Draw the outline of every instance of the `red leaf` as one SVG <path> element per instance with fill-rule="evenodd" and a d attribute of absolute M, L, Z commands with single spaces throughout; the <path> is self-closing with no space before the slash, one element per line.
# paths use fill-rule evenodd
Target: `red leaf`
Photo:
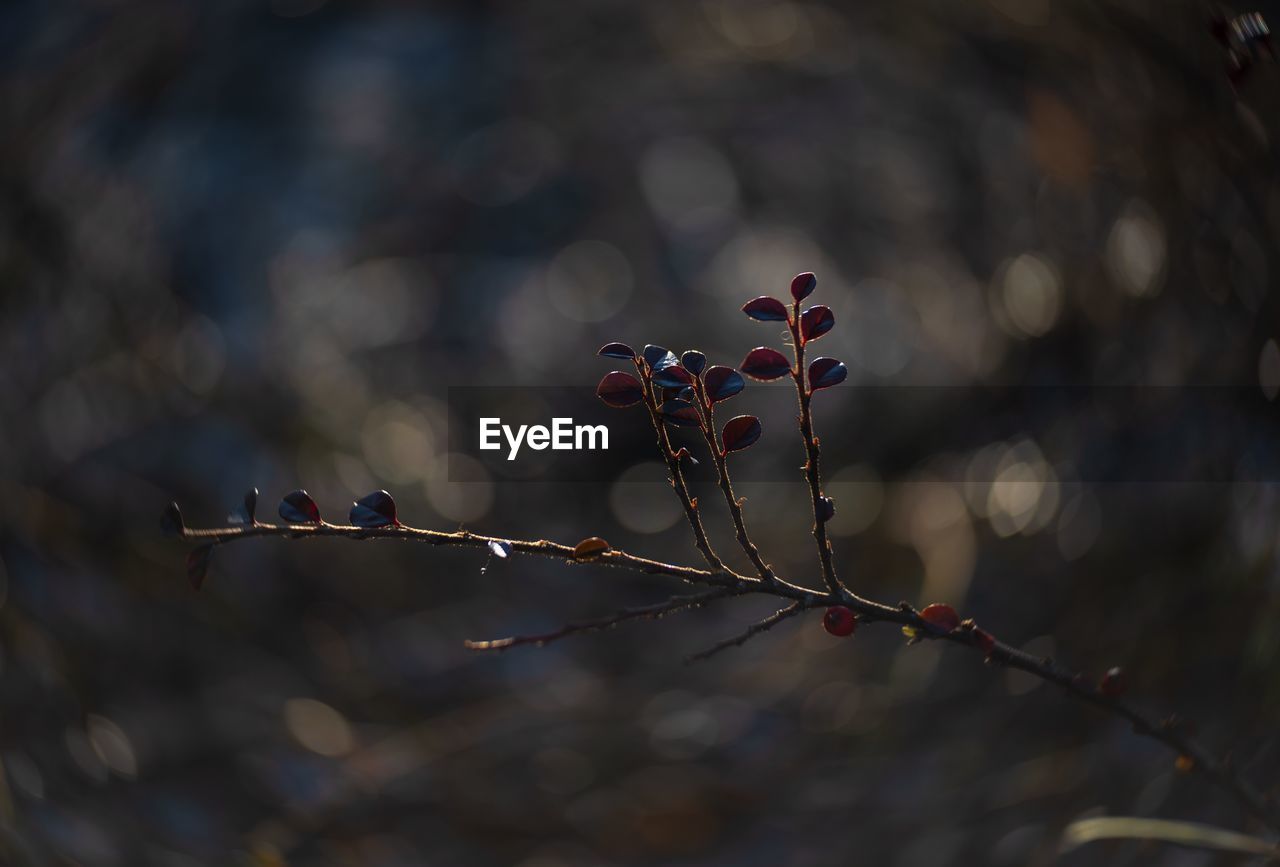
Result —
<path fill-rule="evenodd" d="M 806 342 L 815 340 L 825 334 L 833 328 L 835 323 L 834 315 L 830 309 L 824 305 L 818 305 L 807 309 L 800 315 L 800 335 Z"/>
<path fill-rule="evenodd" d="M 321 516 L 318 507 L 314 500 L 305 490 L 300 489 L 291 492 L 284 497 L 278 507 L 278 513 L 283 520 L 290 524 L 321 523 Z"/>
<path fill-rule="evenodd" d="M 752 378 L 761 381 L 769 381 L 777 379 L 791 372 L 790 362 L 779 352 L 767 347 L 759 347 L 749 352 L 740 366 L 741 371 Z"/>
<path fill-rule="evenodd" d="M 808 371 L 808 384 L 810 392 L 837 385 L 846 379 L 848 372 L 846 365 L 836 359 L 827 357 L 821 357 L 814 360 L 810 365 Z"/>
<path fill-rule="evenodd" d="M 743 415 L 730 419 L 724 426 L 722 432 L 722 443 L 726 453 L 742 450 L 749 447 L 759 440 L 762 430 L 759 420 L 755 417 L 750 415 Z"/>
<path fill-rule="evenodd" d="M 792 296 L 797 302 L 802 300 L 812 293 L 816 287 L 816 276 L 811 272 L 802 272 L 793 278 L 790 289 Z"/>
<path fill-rule="evenodd" d="M 614 371 L 604 375 L 597 388 L 597 396 L 610 407 L 621 408 L 633 405 L 641 401 L 643 397 L 643 389 L 638 379 L 628 373 L 620 371 Z"/>
<path fill-rule="evenodd" d="M 747 302 L 742 308 L 743 312 L 751 318 L 758 321 L 788 321 L 788 310 L 782 302 L 769 296 L 759 296 Z"/>
<path fill-rule="evenodd" d="M 705 371 L 703 375 L 703 382 L 705 390 L 712 403 L 716 403 L 727 399 L 741 392 L 745 385 L 741 375 L 734 369 L 720 365 L 714 365 Z"/>
<path fill-rule="evenodd" d="M 396 505 L 391 495 L 383 489 L 371 493 L 353 503 L 348 519 L 353 525 L 370 529 L 387 526 L 399 526 Z"/>

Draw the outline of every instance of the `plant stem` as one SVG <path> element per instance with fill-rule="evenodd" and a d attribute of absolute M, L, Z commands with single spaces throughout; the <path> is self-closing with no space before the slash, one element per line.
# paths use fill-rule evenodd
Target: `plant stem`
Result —
<path fill-rule="evenodd" d="M 799 428 L 805 445 L 807 461 L 803 469 L 810 491 L 814 522 L 812 533 L 817 546 L 824 584 L 832 594 L 839 594 L 844 588 L 836 574 L 825 522 L 821 517 L 822 499 L 819 441 L 814 432 L 811 408 L 812 393 L 807 387 L 804 363 L 805 345 L 800 330 L 800 301 L 794 301 L 789 326 L 793 340 L 795 363 L 792 376 L 796 386 L 800 411 L 799 418 Z"/>

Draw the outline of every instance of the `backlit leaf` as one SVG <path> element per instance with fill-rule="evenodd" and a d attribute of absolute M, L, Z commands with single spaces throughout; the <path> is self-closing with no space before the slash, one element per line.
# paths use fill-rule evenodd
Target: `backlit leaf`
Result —
<path fill-rule="evenodd" d="M 715 365 L 707 369 L 703 377 L 703 382 L 708 396 L 713 404 L 725 400 L 741 392 L 745 386 L 745 382 L 742 376 L 734 369 L 720 365 Z"/>
<path fill-rule="evenodd" d="M 834 327 L 835 321 L 834 315 L 830 309 L 824 305 L 818 305 L 804 310 L 800 318 L 800 335 L 805 342 L 815 340 L 828 332 Z"/>
<path fill-rule="evenodd" d="M 617 342 L 612 342 L 605 345 L 598 350 L 598 356 L 628 360 L 635 359 L 635 352 L 631 347 L 623 343 Z"/>
<path fill-rule="evenodd" d="M 741 371 L 752 378 L 762 381 L 769 381 L 777 379 L 790 373 L 791 369 L 790 363 L 782 354 L 775 350 L 767 347 L 759 347 L 749 352 L 740 366 Z"/>
<path fill-rule="evenodd" d="M 278 513 L 282 520 L 289 524 L 321 523 L 321 516 L 317 505 L 311 496 L 304 490 L 299 489 L 291 492 L 283 498 L 278 507 Z"/>
<path fill-rule="evenodd" d="M 655 384 L 663 387 L 676 388 L 688 385 L 693 381 L 692 374 L 677 363 L 654 369 L 652 379 Z"/>
<path fill-rule="evenodd" d="M 706 356 L 701 352 L 697 350 L 688 350 L 682 354 L 680 361 L 682 366 L 690 373 L 694 376 L 700 375 L 705 367 L 706 363 Z"/>
<path fill-rule="evenodd" d="M 689 427 L 698 427 L 702 423 L 697 409 L 689 402 L 677 399 L 667 401 L 660 406 L 659 412 L 664 420 L 676 426 Z"/>
<path fill-rule="evenodd" d="M 807 297 L 815 290 L 817 281 L 815 275 L 811 272 L 802 272 L 794 277 L 791 283 L 790 289 L 792 296 L 796 301 L 800 301 Z"/>
<path fill-rule="evenodd" d="M 788 321 L 788 314 L 786 306 L 780 301 L 769 296 L 759 296 L 747 302 L 742 308 L 743 312 L 751 318 L 758 321 Z"/>
<path fill-rule="evenodd" d="M 597 396 L 610 407 L 621 408 L 630 406 L 640 402 L 643 398 L 643 388 L 639 380 L 630 374 L 622 371 L 614 371 L 604 375 L 597 388 Z"/>
<path fill-rule="evenodd" d="M 821 357 L 814 360 L 810 365 L 808 371 L 809 388 L 811 392 L 836 385 L 842 382 L 846 379 L 848 372 L 846 365 L 835 358 Z"/>
<path fill-rule="evenodd" d="M 395 502 L 389 493 L 384 490 L 380 490 L 369 494 L 354 503 L 349 516 L 350 523 L 358 527 L 371 528 L 398 525 Z"/>
<path fill-rule="evenodd" d="M 730 419 L 724 426 L 722 432 L 722 443 L 726 453 L 741 450 L 749 447 L 759 440 L 762 431 L 760 423 L 756 417 L 748 415 L 743 415 Z"/>
<path fill-rule="evenodd" d="M 665 348 L 654 345 L 646 345 L 643 351 L 643 357 L 646 362 L 651 368 L 656 369 L 674 364 L 678 362 L 674 354 Z"/>
<path fill-rule="evenodd" d="M 163 534 L 171 537 L 184 535 L 185 526 L 180 510 L 176 502 L 171 502 L 164 510 L 161 521 L 161 526 Z"/>
<path fill-rule="evenodd" d="M 227 519 L 230 524 L 241 525 L 254 525 L 256 516 L 256 505 L 259 492 L 257 488 L 251 488 L 244 496 L 242 504 L 229 514 Z"/>

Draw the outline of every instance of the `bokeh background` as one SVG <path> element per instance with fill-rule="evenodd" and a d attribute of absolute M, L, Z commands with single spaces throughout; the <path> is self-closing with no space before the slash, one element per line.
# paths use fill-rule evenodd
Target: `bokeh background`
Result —
<path fill-rule="evenodd" d="M 1241 417 L 1273 420 L 1280 379 L 1276 68 L 1265 67 L 1234 94 L 1203 4 L 1170 0 L 823 3 L 782 0 L 426 4 L 308 0 L 26 2 L 1 12 L 0 431 L 0 860 L 7 864 L 162 865 L 1018 865 L 1054 863 L 1061 828 L 1085 814 L 1136 814 L 1252 828 L 1234 804 L 1121 724 L 955 648 L 912 646 L 882 625 L 843 642 L 822 632 L 816 612 L 698 667 L 681 660 L 774 608 L 752 599 L 496 657 L 468 653 L 461 641 L 549 627 L 680 590 L 669 582 L 517 559 L 489 566 L 478 553 L 382 543 L 260 541 L 219 550 L 203 593 L 186 585 L 183 543 L 160 537 L 158 515 L 175 498 L 192 526 L 216 526 L 251 484 L 262 488 L 264 515 L 288 489 L 305 486 L 331 517 L 372 488 L 391 489 L 407 523 L 572 542 L 595 533 L 640 554 L 699 562 L 651 455 L 596 485 L 496 479 L 448 449 L 448 385 L 591 385 L 607 368 L 592 353 L 607 339 L 700 348 L 724 363 L 775 337 L 736 308 L 810 269 L 839 323 L 820 348 L 850 363 L 850 385 L 1225 385 L 1241 389 Z M 830 467 L 837 566 L 859 591 L 883 600 L 949 601 L 1005 639 L 1093 674 L 1120 662 L 1147 708 L 1180 712 L 1263 789 L 1276 780 L 1280 590 L 1275 449 L 1206 454 L 1233 471 L 1219 484 L 1102 483 L 1076 477 L 1071 450 L 1122 448 L 1120 432 L 1079 428 L 1064 405 L 1053 443 L 1020 436 L 936 452 L 904 469 L 868 459 Z M 803 486 L 797 481 L 742 486 L 758 541 L 783 575 L 816 580 Z M 1062 863 L 1221 865 L 1230 859 L 1124 843 L 1066 856 Z M 821 435 L 895 437 L 893 414 L 849 417 L 838 389 L 817 403 Z M 743 460 L 801 462 L 785 419 Z M 719 511 L 706 509 L 723 554 L 741 564 Z M 933 434 L 967 409 L 938 406 Z M 705 471 L 693 480 L 708 505 L 718 499 Z M 1146 422 L 1181 430 L 1176 410 Z"/>

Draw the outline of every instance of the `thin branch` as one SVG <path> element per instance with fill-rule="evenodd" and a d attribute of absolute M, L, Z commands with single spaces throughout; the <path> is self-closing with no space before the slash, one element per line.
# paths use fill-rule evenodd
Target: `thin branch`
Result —
<path fill-rule="evenodd" d="M 701 429 L 717 472 L 718 483 L 727 504 L 735 529 L 736 538 L 763 582 L 768 586 L 774 586 L 779 580 L 773 570 L 764 560 L 748 532 L 740 502 L 734 493 L 727 465 L 727 456 L 717 439 L 714 414 L 714 405 L 707 395 L 706 390 L 700 378 L 694 378 L 694 387 L 702 422 Z"/>
<path fill-rule="evenodd" d="M 361 540 L 378 539 L 393 539 L 424 542 L 436 546 L 452 546 L 487 549 L 491 542 L 505 543 L 513 552 L 576 563 L 592 563 L 655 575 L 669 575 L 690 583 L 735 588 L 757 583 L 757 579 L 742 575 L 724 567 L 718 572 L 662 562 L 637 556 L 617 549 L 611 549 L 588 558 L 575 558 L 573 546 L 542 540 L 518 540 L 478 534 L 463 530 L 447 532 L 416 528 L 401 524 L 372 528 L 327 523 L 295 525 L 254 523 L 249 525 L 210 529 L 182 528 L 182 538 L 217 544 L 225 544 L 249 538 L 266 537 L 297 539 L 338 537 Z"/>
<path fill-rule="evenodd" d="M 807 608 L 801 601 L 797 601 L 752 624 L 747 629 L 735 636 L 723 640 L 702 651 L 687 657 L 685 661 L 687 664 L 707 659 L 728 648 L 740 646 L 753 637 L 770 629 L 782 621 L 802 612 Z"/>
<path fill-rule="evenodd" d="M 1038 658 L 997 640 L 970 620 L 950 632 L 924 620 L 912 606 L 904 602 L 895 607 L 863 598 L 840 586 L 836 591 L 816 592 L 778 578 L 774 585 L 728 570 L 716 572 L 657 561 L 613 549 L 587 559 L 576 559 L 570 546 L 547 541 L 512 540 L 460 531 L 450 533 L 397 525 L 373 529 L 324 523 L 312 525 L 283 525 L 261 524 L 211 529 L 180 529 L 183 539 L 222 544 L 263 537 L 291 539 L 321 538 L 392 539 L 423 542 L 433 545 L 487 548 L 490 542 L 506 543 L 513 553 L 550 558 L 574 564 L 591 563 L 654 575 L 664 575 L 725 590 L 727 596 L 761 593 L 794 602 L 724 644 L 732 647 L 784 619 L 815 607 L 843 605 L 853 610 L 864 624 L 884 622 L 910 627 L 918 640 L 940 640 L 979 651 L 992 663 L 1018 669 L 1054 684 L 1073 696 L 1129 722 L 1136 733 L 1155 739 L 1193 762 L 1193 769 L 1229 793 L 1250 814 L 1275 831 L 1280 831 L 1280 814 L 1271 798 L 1260 793 L 1231 767 L 1214 756 L 1174 722 L 1147 714 L 1123 699 L 1104 696 L 1092 682 L 1044 658 Z"/>
<path fill-rule="evenodd" d="M 693 532 L 695 545 L 713 572 L 730 572 L 714 550 L 703 526 L 698 509 L 697 499 L 692 497 L 680 463 L 677 450 L 673 450 L 668 432 L 660 414 L 655 391 L 657 387 L 652 382 L 648 366 L 638 357 L 636 365 L 642 377 L 644 402 L 658 439 L 658 447 L 668 467 L 672 485 L 683 506 L 687 520 Z"/>
<path fill-rule="evenodd" d="M 811 503 L 814 516 L 813 534 L 818 550 L 824 583 L 831 593 L 838 594 L 844 589 L 834 568 L 831 546 L 827 536 L 826 523 L 822 514 L 822 500 L 819 441 L 814 432 L 810 403 L 813 395 L 807 386 L 804 359 L 805 343 L 800 332 L 800 301 L 796 300 L 793 304 L 789 325 L 795 359 L 795 367 L 791 373 L 797 390 L 800 411 L 799 426 L 805 446 L 807 459 L 803 468 L 811 495 Z"/>
<path fill-rule="evenodd" d="M 506 637 L 500 639 L 464 642 L 465 648 L 483 651 L 500 651 L 520 645 L 544 645 L 573 635 L 606 629 L 626 621 L 637 619 L 658 619 L 672 613 L 702 606 L 708 602 L 740 594 L 744 591 L 727 588 L 719 588 L 699 593 L 672 597 L 655 604 L 620 609 L 613 614 L 591 620 L 568 624 L 561 628 L 547 633 Z"/>
<path fill-rule="evenodd" d="M 1260 792 L 1240 776 L 1227 764 L 1217 759 L 1171 718 L 1157 718 L 1140 710 L 1127 700 L 1104 695 L 1094 683 L 1080 674 L 1058 666 L 1052 659 L 1036 657 L 995 639 L 970 620 L 951 631 L 942 630 L 920 617 L 919 612 L 906 603 L 886 612 L 886 606 L 856 597 L 844 590 L 847 606 L 856 611 L 866 620 L 885 620 L 911 627 L 919 638 L 944 640 L 984 652 L 989 662 L 1021 670 L 1058 686 L 1070 694 L 1107 712 L 1127 720 L 1135 732 L 1162 742 L 1178 755 L 1192 760 L 1193 769 L 1235 797 L 1242 807 L 1271 830 L 1280 832 L 1280 814 L 1273 798 Z"/>

